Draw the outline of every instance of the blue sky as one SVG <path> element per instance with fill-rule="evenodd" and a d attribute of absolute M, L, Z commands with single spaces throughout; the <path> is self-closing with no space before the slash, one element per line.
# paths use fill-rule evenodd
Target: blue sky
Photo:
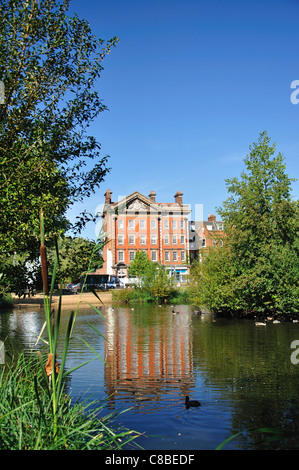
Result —
<path fill-rule="evenodd" d="M 291 103 L 291 83 L 299 78 L 299 0 L 150 0 L 71 0 L 70 13 L 76 12 L 78 16 L 87 20 L 98 37 L 107 40 L 114 36 L 119 36 L 119 44 L 103 62 L 104 70 L 97 86 L 104 103 L 110 109 L 100 115 L 90 128 L 101 144 L 103 156 L 110 155 L 109 164 L 111 170 L 98 192 L 70 211 L 68 215 L 72 221 L 79 212 L 85 210 L 94 213 L 97 207 L 103 203 L 106 189 L 111 189 L 113 201 L 137 190 L 146 196 L 154 189 L 157 202 L 171 202 L 177 190 L 184 192 L 183 200 L 194 211 L 196 206 L 202 204 L 204 219 L 228 198 L 225 179 L 239 176 L 244 168 L 243 159 L 249 152 L 249 146 L 258 140 L 260 132 L 266 130 L 286 159 L 287 173 L 295 179 L 298 175 L 299 135 L 299 104 Z M 91 223 L 82 235 L 92 239 L 96 236 L 95 227 Z M 293 197 L 298 199 L 298 182 L 293 184 Z"/>

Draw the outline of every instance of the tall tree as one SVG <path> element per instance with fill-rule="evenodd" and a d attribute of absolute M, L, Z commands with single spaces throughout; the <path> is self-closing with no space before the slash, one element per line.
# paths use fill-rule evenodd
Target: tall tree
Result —
<path fill-rule="evenodd" d="M 220 311 L 229 311 L 233 314 L 244 313 L 266 314 L 268 312 L 292 313 L 299 312 L 299 265 L 298 256 L 299 252 L 298 233 L 298 202 L 291 200 L 292 180 L 287 174 L 283 156 L 279 153 L 274 157 L 276 145 L 271 145 L 269 136 L 264 132 L 259 135 L 259 140 L 250 147 L 250 153 L 244 160 L 246 171 L 242 172 L 240 179 L 233 178 L 226 181 L 228 191 L 231 195 L 218 211 L 225 224 L 227 234 L 223 253 L 215 253 L 204 260 L 200 269 L 195 275 L 195 279 L 203 281 L 198 283 L 197 299 L 214 309 Z M 216 289 L 213 292 L 208 288 L 212 286 Z"/>
<path fill-rule="evenodd" d="M 94 36 L 88 23 L 77 16 L 68 16 L 69 0 L 0 0 L 0 77 L 5 87 L 5 103 L 0 105 L 0 208 L 1 212 L 0 229 L 0 246 L 7 251 L 26 249 L 33 244 L 39 230 L 39 209 L 44 210 L 46 234 L 66 227 L 65 212 L 69 206 L 94 192 L 108 171 L 107 158 L 100 155 L 100 145 L 94 136 L 87 134 L 88 126 L 105 108 L 94 86 L 103 69 L 103 60 L 117 42 L 117 37 L 106 42 Z"/>

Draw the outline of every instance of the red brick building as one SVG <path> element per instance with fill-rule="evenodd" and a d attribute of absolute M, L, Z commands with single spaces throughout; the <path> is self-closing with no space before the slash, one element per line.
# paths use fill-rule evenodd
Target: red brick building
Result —
<path fill-rule="evenodd" d="M 103 213 L 103 230 L 107 235 L 107 242 L 103 252 L 104 264 L 102 270 L 97 270 L 95 274 L 104 274 L 117 277 L 125 282 L 128 278 L 128 269 L 138 250 L 146 252 L 150 260 L 161 263 L 166 266 L 179 282 L 185 282 L 188 269 L 187 264 L 189 252 L 189 225 L 188 218 L 190 211 L 189 206 L 183 203 L 183 194 L 179 191 L 175 194 L 173 202 L 160 203 L 156 201 L 156 195 L 153 190 L 147 197 L 136 191 L 123 199 L 113 203 L 111 190 L 107 190 L 105 194 L 105 203 Z"/>
<path fill-rule="evenodd" d="M 224 225 L 222 221 L 216 221 L 216 215 L 209 215 L 207 221 L 191 221 L 189 224 L 189 256 L 190 262 L 197 258 L 201 259 L 201 255 L 203 251 L 210 247 L 217 246 L 222 246 L 224 237 L 225 237 L 224 230 Z"/>

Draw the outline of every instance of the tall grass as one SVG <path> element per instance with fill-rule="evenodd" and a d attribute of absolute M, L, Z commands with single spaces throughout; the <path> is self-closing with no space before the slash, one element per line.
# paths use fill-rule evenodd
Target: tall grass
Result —
<path fill-rule="evenodd" d="M 2 370 L 0 376 L 0 450 L 86 450 L 99 449 L 103 450 L 120 449 L 134 440 L 137 434 L 129 430 L 110 428 L 115 416 L 111 413 L 104 415 L 104 404 L 82 402 L 72 403 L 70 397 L 66 394 L 61 394 L 55 408 L 56 420 L 53 419 L 53 403 L 48 394 L 48 388 L 45 383 L 42 371 L 35 356 L 22 353 L 11 364 L 7 364 Z"/>
<path fill-rule="evenodd" d="M 60 327 L 62 299 L 60 294 L 57 311 L 51 310 L 52 299 L 56 276 L 59 265 L 59 249 L 57 243 L 51 286 L 48 285 L 47 259 L 45 240 L 43 213 L 40 217 L 41 235 L 40 253 L 41 257 L 44 294 L 44 301 L 45 321 L 38 339 L 43 341 L 44 347 L 42 351 L 38 351 L 36 356 L 26 356 L 22 354 L 10 365 L 6 364 L 1 370 L 0 383 L 0 449 L 113 449 L 119 449 L 131 442 L 137 437 L 139 433 L 128 430 L 115 431 L 109 427 L 114 415 L 101 416 L 104 404 L 95 402 L 88 404 L 78 402 L 73 404 L 70 398 L 65 392 L 66 379 L 73 371 L 86 364 L 86 362 L 70 370 L 66 370 L 66 360 L 80 301 L 84 286 L 83 285 L 76 310 L 70 314 L 62 351 L 58 356 L 58 340 L 61 336 Z M 101 242 L 96 244 L 92 257 L 101 247 Z M 92 305 L 89 305 L 101 316 L 101 311 Z"/>

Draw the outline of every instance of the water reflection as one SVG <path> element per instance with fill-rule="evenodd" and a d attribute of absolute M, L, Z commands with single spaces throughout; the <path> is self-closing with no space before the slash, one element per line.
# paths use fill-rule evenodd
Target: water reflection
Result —
<path fill-rule="evenodd" d="M 11 355 L 25 349 L 26 353 L 34 349 L 36 341 L 41 330 L 44 320 L 40 312 L 36 311 L 25 311 L 21 309 L 14 309 L 13 311 L 0 313 L 0 339 L 5 342 L 5 350 L 10 352 Z"/>
<path fill-rule="evenodd" d="M 107 364 L 105 368 L 105 385 L 111 406 L 115 403 L 116 397 L 121 394 L 134 397 L 134 400 L 159 401 L 167 388 L 171 388 L 179 396 L 189 395 L 190 387 L 194 386 L 193 370 L 192 337 L 190 327 L 190 313 L 187 308 L 182 307 L 179 315 L 170 315 L 169 310 L 156 308 L 141 313 L 139 309 L 120 309 L 116 311 L 110 308 L 106 310 L 107 320 L 106 335 L 107 341 L 105 347 L 105 360 Z"/>

